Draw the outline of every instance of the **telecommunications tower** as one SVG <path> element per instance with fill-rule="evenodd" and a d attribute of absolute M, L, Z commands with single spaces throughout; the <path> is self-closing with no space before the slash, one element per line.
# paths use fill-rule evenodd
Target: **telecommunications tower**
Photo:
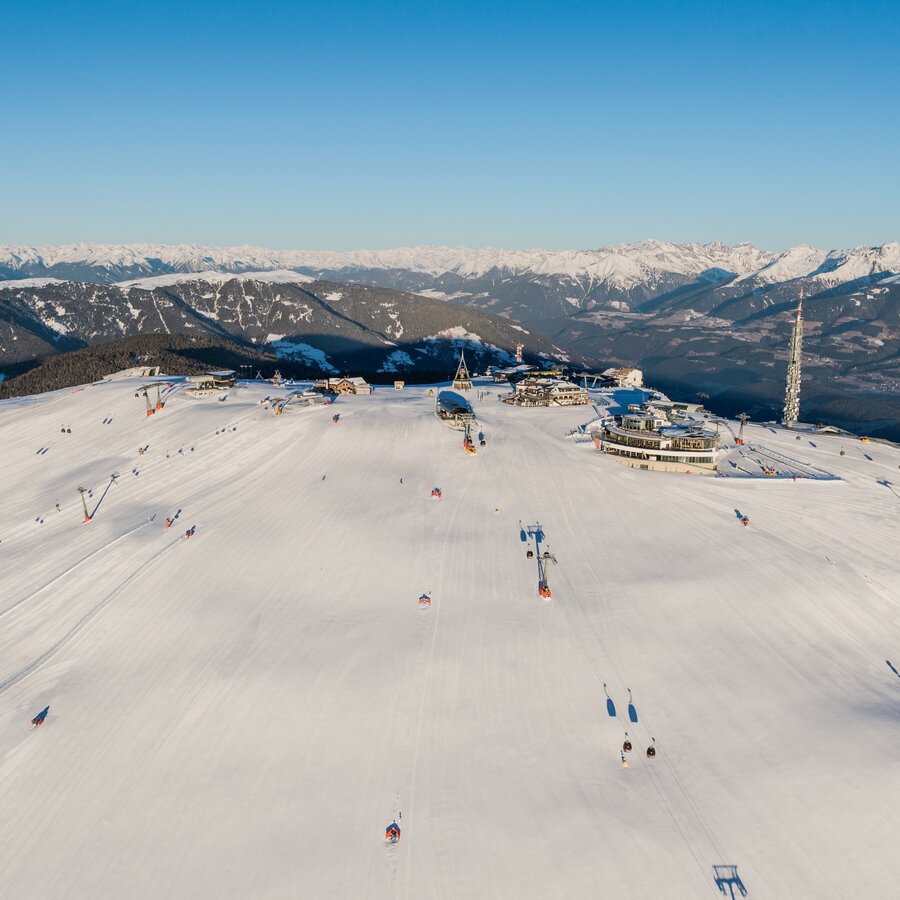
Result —
<path fill-rule="evenodd" d="M 802 313 L 803 294 L 801 293 L 791 337 L 789 358 L 786 383 L 785 401 L 783 413 L 783 424 L 790 429 L 799 420 L 803 328 Z"/>

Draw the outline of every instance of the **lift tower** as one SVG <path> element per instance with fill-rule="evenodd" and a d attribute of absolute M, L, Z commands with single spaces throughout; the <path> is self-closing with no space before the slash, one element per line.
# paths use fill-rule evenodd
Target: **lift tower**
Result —
<path fill-rule="evenodd" d="M 464 351 L 461 349 L 459 362 L 456 374 L 452 382 L 452 387 L 456 390 L 466 391 L 473 389 L 472 381 L 464 357 Z"/>

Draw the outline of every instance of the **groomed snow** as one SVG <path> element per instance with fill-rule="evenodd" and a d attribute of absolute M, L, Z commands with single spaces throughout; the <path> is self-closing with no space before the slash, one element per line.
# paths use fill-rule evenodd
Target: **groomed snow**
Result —
<path fill-rule="evenodd" d="M 751 898 L 889 898 L 900 881 L 899 681 L 883 661 L 899 659 L 900 449 L 858 440 L 746 428 L 751 444 L 812 463 L 842 481 L 693 477 L 636 471 L 607 459 L 570 431 L 597 415 L 590 407 L 531 411 L 499 404 L 493 384 L 468 393 L 488 445 L 464 455 L 460 435 L 438 423 L 425 388 L 387 389 L 277 416 L 259 400 L 279 390 L 268 384 L 238 387 L 222 402 L 173 393 L 162 411 L 147 418 L 139 379 L 121 379 L 1 404 L 0 609 L 0 896 L 14 898 L 663 898 L 716 897 L 712 866 L 735 864 Z M 539 521 L 559 565 L 549 566 L 552 600 L 541 600 L 519 528 Z M 83 525 L 77 486 L 93 489 L 94 520 Z M 402 811 L 400 844 L 386 849 L 383 830 Z M 626 728 L 636 746 L 625 769 L 618 759 Z M 48 721 L 35 730 L 29 720 L 49 704 Z M 629 688 L 641 721 L 626 720 Z M 607 716 L 605 682 L 620 716 Z M 653 736 L 659 753 L 651 762 L 643 752 Z M 416 599 L 427 590 L 433 605 L 422 611 Z"/>

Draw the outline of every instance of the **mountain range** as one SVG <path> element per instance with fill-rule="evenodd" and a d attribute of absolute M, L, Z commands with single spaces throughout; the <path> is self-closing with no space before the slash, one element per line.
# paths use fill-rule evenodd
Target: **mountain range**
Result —
<path fill-rule="evenodd" d="M 389 377 L 398 372 L 445 377 L 452 373 L 461 348 L 466 350 L 472 368 L 514 363 L 517 342 L 527 340 L 531 359 L 566 357 L 564 349 L 506 318 L 428 298 L 379 287 L 321 281 L 299 273 L 282 270 L 239 275 L 215 273 L 168 275 L 115 284 L 39 279 L 0 282 L 0 363 L 14 371 L 25 371 L 34 361 L 69 351 L 148 334 L 192 335 L 230 347 L 241 346 L 268 354 L 288 372 L 324 373 L 363 372 Z"/>
<path fill-rule="evenodd" d="M 732 414 L 745 409 L 757 416 L 777 417 L 783 392 L 788 337 L 794 309 L 803 294 L 806 326 L 802 415 L 900 437 L 900 242 L 871 247 L 823 249 L 800 245 L 775 254 L 748 244 L 677 244 L 652 240 L 591 250 L 519 250 L 425 247 L 364 251 L 312 251 L 180 246 L 77 244 L 53 247 L 0 247 L 0 307 L 41 300 L 43 320 L 52 331 L 55 305 L 62 296 L 94 307 L 93 327 L 66 332 L 87 341 L 105 339 L 119 327 L 179 328 L 176 306 L 196 328 L 213 329 L 203 294 L 221 292 L 235 274 L 263 285 L 254 295 L 269 303 L 279 281 L 293 284 L 281 293 L 295 292 L 301 276 L 316 280 L 315 296 L 337 293 L 350 284 L 417 295 L 423 316 L 432 317 L 435 301 L 455 309 L 453 324 L 427 326 L 417 340 L 453 327 L 488 338 L 468 317 L 479 311 L 508 321 L 505 349 L 510 351 L 516 325 L 527 349 L 569 357 L 576 365 L 633 364 L 644 369 L 650 382 L 675 394 L 709 394 L 713 408 Z M 244 338 L 264 343 L 271 332 L 290 344 L 295 321 L 270 326 L 266 313 L 254 320 Z M 298 341 L 324 351 L 334 366 L 342 364 L 330 323 L 327 330 Z M 141 309 L 174 292 L 179 301 L 160 320 L 155 313 L 131 315 L 127 302 Z M 394 341 L 388 319 L 367 328 Z M 51 335 L 48 352 L 66 342 Z M 233 299 L 241 292 L 233 286 L 223 293 Z M 202 316 L 187 315 L 184 304 Z"/>
<path fill-rule="evenodd" d="M 715 280 L 731 277 L 772 283 L 807 277 L 829 285 L 866 277 L 877 278 L 900 271 L 900 242 L 892 242 L 876 247 L 859 247 L 848 250 L 829 250 L 800 245 L 776 254 L 745 243 L 729 246 L 720 242 L 680 244 L 650 240 L 631 244 L 615 244 L 595 250 L 517 250 L 434 247 L 416 247 L 369 251 L 272 250 L 246 246 L 227 248 L 153 244 L 113 245 L 83 243 L 43 247 L 11 245 L 0 247 L 0 278 L 49 277 L 106 283 L 153 275 L 200 271 L 241 272 L 288 269 L 315 274 L 357 271 L 404 271 L 434 278 L 454 275 L 469 281 L 501 272 L 511 277 L 568 277 L 626 291 L 645 286 L 649 293 L 674 277 Z"/>

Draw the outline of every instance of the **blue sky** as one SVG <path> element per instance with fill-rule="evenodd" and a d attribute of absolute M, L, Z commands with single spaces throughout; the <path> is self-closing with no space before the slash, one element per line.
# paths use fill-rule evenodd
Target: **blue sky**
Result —
<path fill-rule="evenodd" d="M 239 3 L 43 3 L 6 0 L 0 66 L 4 100 L 1 147 L 0 242 L 36 244 L 77 241 L 190 243 L 343 249 L 431 243 L 516 247 L 589 247 L 639 239 L 752 241 L 771 250 L 802 242 L 835 248 L 900 239 L 900 5 L 894 2 L 816 3 L 529 2 Z"/>

